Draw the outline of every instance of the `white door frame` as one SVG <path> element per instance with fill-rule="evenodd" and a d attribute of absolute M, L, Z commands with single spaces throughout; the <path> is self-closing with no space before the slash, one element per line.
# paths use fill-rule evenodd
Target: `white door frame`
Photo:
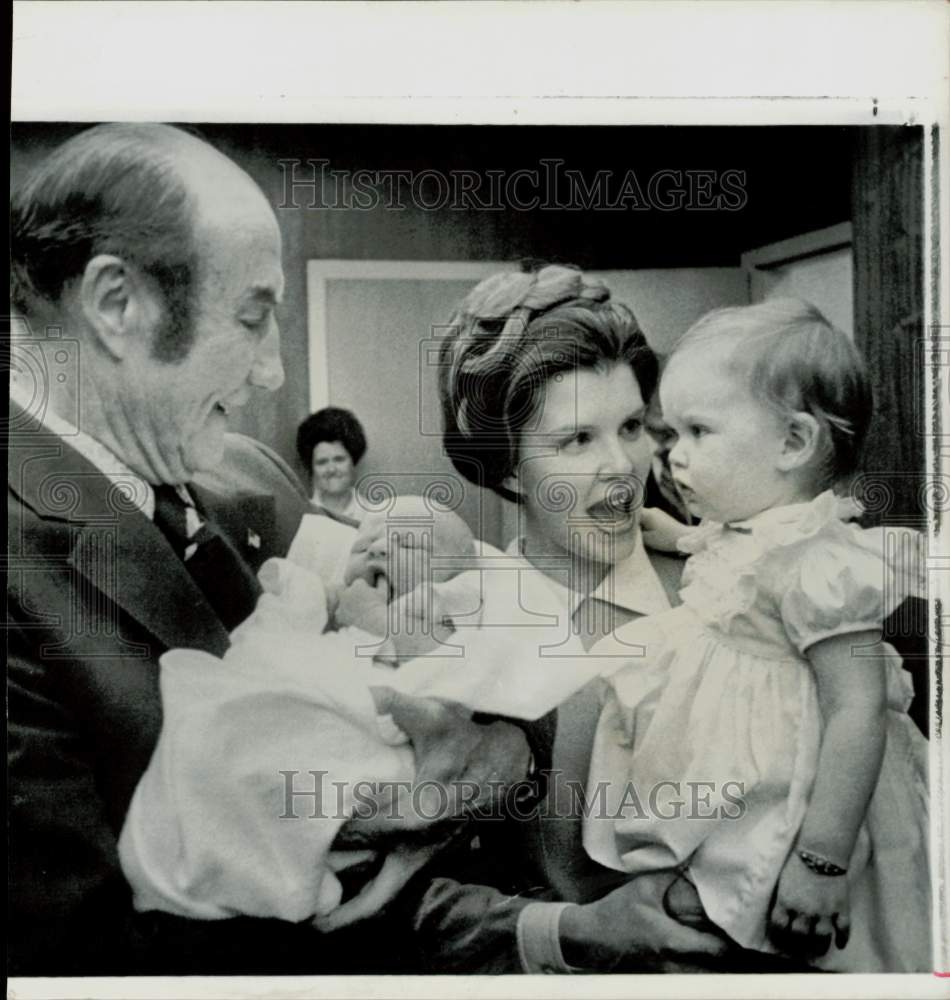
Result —
<path fill-rule="evenodd" d="M 307 262 L 309 391 L 310 413 L 329 405 L 329 389 L 327 283 L 331 281 L 350 280 L 442 280 L 461 281 L 470 280 L 474 283 L 499 271 L 516 270 L 518 265 L 508 262 L 463 261 L 458 262 L 436 261 L 312 259 Z"/>

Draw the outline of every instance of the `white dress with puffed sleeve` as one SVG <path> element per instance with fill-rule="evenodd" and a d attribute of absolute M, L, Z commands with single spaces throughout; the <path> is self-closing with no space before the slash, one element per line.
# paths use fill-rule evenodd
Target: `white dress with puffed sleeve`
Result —
<path fill-rule="evenodd" d="M 703 524 L 680 545 L 692 554 L 683 577 L 682 606 L 618 630 L 618 640 L 644 647 L 646 656 L 630 661 L 612 676 L 594 743 L 588 798 L 597 806 L 585 822 L 584 845 L 591 857 L 610 868 L 636 873 L 687 864 L 709 917 L 743 947 L 772 952 L 765 928 L 777 880 L 802 823 L 816 771 L 821 739 L 821 718 L 808 649 L 825 638 L 879 629 L 886 615 L 910 594 L 922 595 L 920 538 L 902 529 L 865 529 L 844 520 L 858 509 L 828 492 L 809 503 L 773 509 L 738 525 Z M 849 868 L 852 932 L 847 948 L 832 952 L 817 964 L 825 968 L 854 972 L 931 970 L 930 890 L 928 858 L 927 742 L 906 713 L 913 692 L 899 655 L 887 644 L 852 650 L 856 657 L 887 657 L 887 742 L 880 774 Z"/>

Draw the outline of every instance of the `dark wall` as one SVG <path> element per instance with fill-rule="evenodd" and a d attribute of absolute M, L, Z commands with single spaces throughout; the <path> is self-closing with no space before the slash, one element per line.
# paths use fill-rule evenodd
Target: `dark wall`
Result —
<path fill-rule="evenodd" d="M 599 268 L 737 266 L 743 250 L 849 219 L 853 128 L 812 128 L 357 126 L 206 125 L 199 131 L 246 169 L 275 204 L 284 240 L 286 293 L 281 319 L 287 383 L 281 393 L 259 396 L 243 413 L 239 428 L 272 445 L 292 461 L 295 427 L 308 410 L 306 262 L 310 258 L 441 260 L 512 260 L 533 256 Z M 427 208 L 445 199 L 433 174 L 416 188 L 423 204 L 413 204 L 412 187 L 406 180 L 390 182 L 402 204 L 387 204 L 389 189 L 384 183 L 372 208 L 332 207 L 354 194 L 327 176 L 321 188 L 288 189 L 290 165 L 278 161 L 300 161 L 297 178 L 313 176 L 308 160 L 325 160 L 325 171 L 407 171 L 418 180 L 422 171 L 436 171 L 458 186 L 460 172 L 479 175 L 483 187 L 468 195 L 469 204 Z M 17 123 L 12 126 L 11 180 L 13 184 L 50 148 L 84 126 Z M 740 172 L 743 203 L 732 212 L 704 207 L 719 192 L 715 182 L 694 194 L 694 204 L 676 204 L 677 176 L 688 191 L 687 171 Z M 537 185 L 529 178 L 504 191 L 518 170 L 538 171 Z M 593 207 L 562 207 L 585 192 Z M 582 183 L 571 188 L 564 176 L 574 170 Z M 534 194 L 540 196 L 537 207 L 519 208 Z"/>

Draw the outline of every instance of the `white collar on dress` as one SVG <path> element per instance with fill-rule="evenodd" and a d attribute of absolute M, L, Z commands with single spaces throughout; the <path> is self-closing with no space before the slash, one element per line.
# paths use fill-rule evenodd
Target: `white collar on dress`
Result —
<path fill-rule="evenodd" d="M 591 596 L 644 616 L 659 613 L 670 609 L 671 605 L 666 592 L 649 558 L 641 534 L 638 530 L 634 550 L 628 558 L 614 565 Z M 546 580 L 562 600 L 572 616 L 586 595 L 577 592 L 546 576 Z M 517 537 L 507 547 L 506 554 L 522 559 L 528 567 L 534 569 L 522 554 L 522 537 Z"/>
<path fill-rule="evenodd" d="M 811 500 L 798 502 L 768 509 L 745 520 L 726 523 L 725 527 L 745 533 L 756 533 L 814 520 L 823 523 L 834 519 L 847 520 L 860 516 L 863 510 L 859 504 L 850 497 L 840 497 L 831 490 L 826 490 Z"/>
<path fill-rule="evenodd" d="M 35 401 L 28 386 L 12 377 L 10 389 L 11 399 L 37 420 L 46 430 L 60 438 L 81 455 L 107 478 L 128 495 L 132 503 L 138 502 L 140 511 L 150 520 L 154 520 L 155 496 L 153 486 L 134 472 L 109 449 L 65 419 L 52 412 L 48 407 L 40 416 L 33 412 Z"/>

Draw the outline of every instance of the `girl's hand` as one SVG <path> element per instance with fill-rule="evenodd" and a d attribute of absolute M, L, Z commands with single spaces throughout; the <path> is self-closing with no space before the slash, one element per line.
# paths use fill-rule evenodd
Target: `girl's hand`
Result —
<path fill-rule="evenodd" d="M 640 514 L 640 525 L 643 535 L 644 545 L 656 551 L 677 553 L 677 540 L 692 529 L 681 523 L 665 512 L 657 508 L 642 508 Z"/>
<path fill-rule="evenodd" d="M 833 940 L 839 950 L 846 946 L 850 930 L 850 911 L 848 886 L 845 877 L 821 875 L 809 869 L 794 851 L 785 863 L 779 881 L 769 923 L 768 934 L 774 945 L 789 954 L 804 954 L 816 957 L 826 954 Z"/>

